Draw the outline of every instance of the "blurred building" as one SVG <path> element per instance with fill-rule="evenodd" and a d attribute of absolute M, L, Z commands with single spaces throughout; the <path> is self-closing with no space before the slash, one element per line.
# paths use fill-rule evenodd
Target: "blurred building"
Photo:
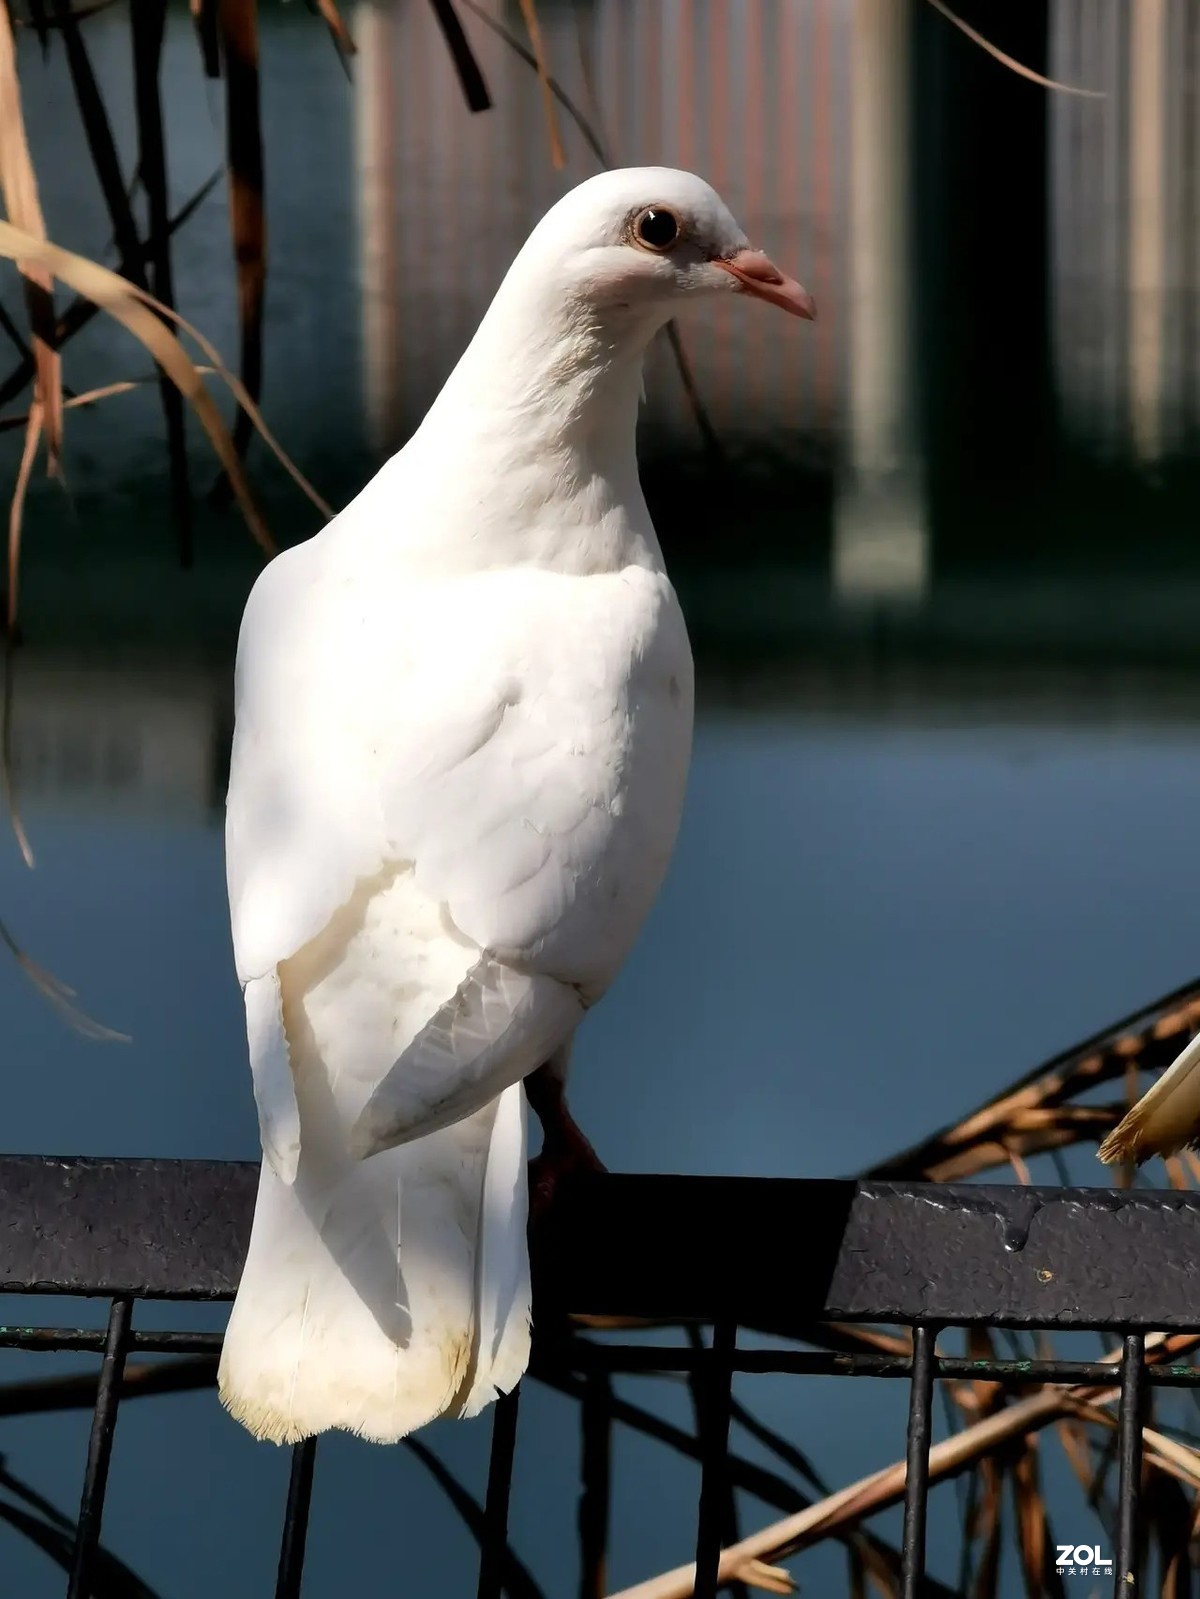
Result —
<path fill-rule="evenodd" d="M 1143 462 L 1156 462 L 1185 445 L 1200 419 L 1200 214 L 1200 14 L 1190 0 L 1051 0 L 1049 70 L 1054 79 L 1100 92 L 1096 99 L 1058 93 L 1049 102 L 1050 124 L 1054 364 L 1065 424 L 1077 438 L 1108 453 L 1131 452 Z"/>

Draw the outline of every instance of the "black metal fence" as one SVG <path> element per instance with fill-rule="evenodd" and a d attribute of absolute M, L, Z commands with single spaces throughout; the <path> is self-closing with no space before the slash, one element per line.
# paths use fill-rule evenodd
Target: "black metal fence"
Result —
<path fill-rule="evenodd" d="M 1021 1386 L 1067 1384 L 1118 1390 L 1119 1491 L 1112 1592 L 1128 1598 L 1139 1591 L 1139 1488 L 1146 1385 L 1200 1386 L 1200 1367 L 1169 1363 L 1169 1344 L 1146 1350 L 1146 1334 L 1200 1330 L 1200 1196 L 1188 1192 L 611 1175 L 581 1178 L 564 1188 L 534 1237 L 535 1367 L 576 1373 L 687 1372 L 703 1396 L 695 1594 L 710 1599 L 730 1574 L 723 1566 L 721 1507 L 726 1504 L 733 1375 L 754 1372 L 904 1378 L 910 1385 L 901 1587 L 905 1599 L 922 1593 L 934 1387 L 939 1380 L 967 1378 Z M 106 1332 L 47 1325 L 0 1327 L 0 1347 L 99 1351 L 102 1355 L 67 1595 L 84 1599 L 90 1592 L 126 1360 L 132 1352 L 216 1355 L 219 1334 L 137 1330 L 137 1300 L 223 1300 L 234 1293 L 249 1229 L 258 1170 L 252 1164 L 0 1157 L 0 1289 L 11 1294 L 103 1296 L 111 1301 Z M 1118 1360 L 971 1360 L 938 1355 L 939 1330 L 970 1326 L 1108 1330 L 1123 1335 Z M 481 1599 L 497 1599 L 507 1589 L 507 1504 L 518 1447 L 518 1391 L 495 1406 L 478 1590 Z M 913 1327 L 912 1357 L 788 1348 L 738 1348 L 739 1326 L 768 1332 L 831 1322 L 888 1323 Z M 300 1595 L 316 1445 L 311 1439 L 294 1448 L 276 1585 L 277 1599 Z M 712 1324 L 712 1342 L 667 1347 L 567 1337 L 568 1317 L 641 1318 Z"/>

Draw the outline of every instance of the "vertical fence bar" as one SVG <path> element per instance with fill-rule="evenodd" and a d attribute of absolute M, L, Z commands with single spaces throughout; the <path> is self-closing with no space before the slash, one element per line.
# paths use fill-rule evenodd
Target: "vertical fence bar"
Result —
<path fill-rule="evenodd" d="M 85 1599 L 91 1592 L 91 1566 L 99 1540 L 114 1432 L 131 1322 L 132 1299 L 118 1296 L 111 1301 L 105 1345 L 93 1414 L 79 1517 L 67 1590 L 67 1599 Z"/>
<path fill-rule="evenodd" d="M 902 1599 L 917 1599 L 924 1585 L 925 1565 L 925 1537 L 932 1416 L 936 1331 L 928 1325 L 920 1324 L 914 1329 L 913 1358 L 907 1438 L 902 1557 Z"/>
<path fill-rule="evenodd" d="M 701 1387 L 703 1418 L 701 1445 L 702 1474 L 697 1528 L 695 1599 L 714 1599 L 718 1591 L 722 1520 L 727 1474 L 727 1456 L 732 1394 L 732 1362 L 736 1347 L 737 1326 L 733 1320 L 722 1320 L 715 1324 L 712 1348 L 703 1366 Z"/>
<path fill-rule="evenodd" d="M 514 1463 L 520 1389 L 519 1385 L 508 1394 L 501 1396 L 495 1406 L 477 1595 L 479 1599 L 501 1599 L 508 1531 L 508 1516 Z"/>
<path fill-rule="evenodd" d="M 607 1590 L 606 1561 L 609 1530 L 611 1485 L 612 1386 L 606 1373 L 592 1373 L 587 1377 L 582 1404 L 581 1433 L 581 1491 L 578 1515 L 580 1551 L 580 1599 L 603 1599 Z"/>
<path fill-rule="evenodd" d="M 277 1599 L 300 1599 L 315 1462 L 316 1438 L 310 1437 L 293 1446 L 288 1490 L 275 1593 Z"/>
<path fill-rule="evenodd" d="M 1142 1429 L 1145 1393 L 1144 1334 L 1127 1334 L 1123 1341 L 1118 1427 L 1119 1457 L 1118 1519 L 1114 1593 L 1125 1599 L 1135 1599 L 1140 1590 L 1139 1530 L 1138 1517 L 1142 1463 Z"/>

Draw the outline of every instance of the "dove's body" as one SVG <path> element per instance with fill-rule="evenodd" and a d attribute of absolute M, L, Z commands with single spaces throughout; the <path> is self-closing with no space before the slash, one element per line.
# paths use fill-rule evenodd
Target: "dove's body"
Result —
<path fill-rule="evenodd" d="M 588 576 L 502 569 L 431 582 L 396 569 L 385 592 L 373 561 L 355 561 L 353 507 L 346 520 L 272 566 L 246 615 L 251 629 L 273 592 L 286 607 L 269 636 L 297 629 L 303 652 L 276 651 L 241 684 L 229 820 L 232 898 L 241 905 L 235 862 L 254 862 L 244 892 L 255 895 L 254 873 L 278 874 L 280 893 L 263 903 L 272 941 L 278 917 L 315 932 L 277 965 L 285 1036 L 299 1115 L 299 1165 L 291 1186 L 265 1161 L 250 1256 L 227 1340 L 221 1387 L 228 1404 L 257 1433 L 286 1440 L 334 1425 L 392 1439 L 457 1403 L 474 1409 L 519 1377 L 528 1354 L 523 1078 L 567 1042 L 585 1007 L 606 988 L 661 883 L 677 827 L 690 745 L 692 682 L 686 637 L 676 600 L 662 571 L 638 564 Z M 316 834 L 284 803 L 301 706 L 304 742 L 326 751 L 327 800 Z M 468 1118 L 362 1161 L 351 1138 L 372 1096 L 385 1096 L 376 1143 L 441 1121 L 443 1094 L 469 1093 Z M 276 729 L 284 741 L 277 799 L 240 780 L 249 756 L 260 773 L 269 740 L 254 731 Z M 379 690 L 344 704 L 322 692 L 322 664 L 333 658 Z M 260 1087 L 265 1144 L 288 1145 L 288 1106 L 278 1113 Z M 318 901 L 284 906 L 293 872 Z M 501 1045 L 481 1085 L 470 1074 L 493 1040 Z M 475 1307 L 486 1299 L 495 1305 L 486 1348 Z M 425 1032 L 448 1009 L 454 1019 L 444 1041 Z M 483 1213 L 485 1177 L 496 1189 L 496 1203 Z"/>
<path fill-rule="evenodd" d="M 605 175 L 574 191 L 534 230 L 455 372 L 414 438 L 325 531 L 269 566 L 248 602 L 239 649 L 226 845 L 231 911 L 265 1158 L 248 1260 L 228 1331 L 220 1374 L 222 1399 L 257 1434 L 283 1442 L 336 1426 L 391 1440 L 444 1412 L 470 1413 L 519 1379 L 529 1350 L 523 1078 L 568 1048 L 577 1023 L 619 969 L 661 884 L 677 831 L 691 742 L 692 666 L 684 624 L 638 484 L 634 443 L 642 353 L 681 292 L 748 285 L 805 316 L 808 297 L 751 251 L 711 190 L 690 175 L 653 170 Z M 732 264 L 682 248 L 671 270 L 628 244 L 628 195 L 662 202 L 664 190 L 678 192 Z"/>

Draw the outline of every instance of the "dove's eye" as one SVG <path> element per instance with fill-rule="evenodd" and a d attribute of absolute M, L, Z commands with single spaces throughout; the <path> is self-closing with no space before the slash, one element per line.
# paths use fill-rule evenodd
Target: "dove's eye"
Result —
<path fill-rule="evenodd" d="M 666 206 L 648 206 L 635 217 L 632 227 L 634 241 L 642 247 L 657 253 L 669 251 L 677 242 L 682 232 L 682 227 L 678 216 Z"/>

